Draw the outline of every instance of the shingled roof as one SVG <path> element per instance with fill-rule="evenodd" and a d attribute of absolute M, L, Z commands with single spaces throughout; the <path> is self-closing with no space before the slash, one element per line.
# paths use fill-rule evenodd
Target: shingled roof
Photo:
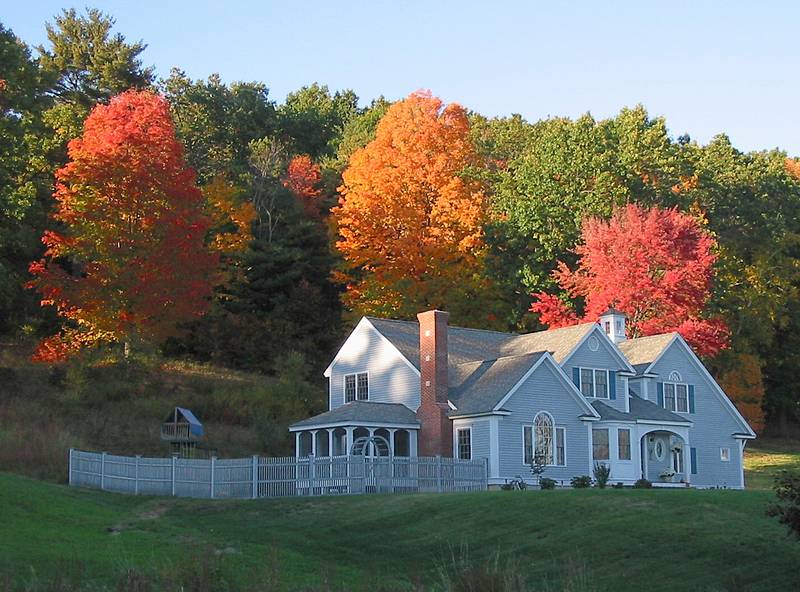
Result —
<path fill-rule="evenodd" d="M 367 422 L 382 425 L 398 424 L 403 425 L 419 425 L 416 414 L 403 404 L 397 403 L 387 403 L 363 401 L 352 401 L 334 409 L 297 422 L 291 425 L 289 429 L 296 428 L 355 422 Z"/>
<path fill-rule="evenodd" d="M 472 362 L 497 360 L 503 358 L 548 351 L 552 354 L 557 363 L 561 363 L 596 323 L 586 323 L 562 328 L 526 334 L 508 333 L 451 326 L 448 327 L 448 341 L 449 363 L 450 367 Z M 367 317 L 371 324 L 398 349 L 407 360 L 419 370 L 419 324 L 414 321 L 389 320 L 372 317 Z"/>
<path fill-rule="evenodd" d="M 676 333 L 673 332 L 622 341 L 618 346 L 638 374 L 643 374 L 674 338 Z"/>
<path fill-rule="evenodd" d="M 595 400 L 591 403 L 600 416 L 600 420 L 617 421 L 625 421 L 648 420 L 657 421 L 680 422 L 690 424 L 691 420 L 671 412 L 658 406 L 650 401 L 640 398 L 635 392 L 630 391 L 631 396 L 629 400 L 629 412 L 627 413 L 613 408 L 604 402 Z"/>

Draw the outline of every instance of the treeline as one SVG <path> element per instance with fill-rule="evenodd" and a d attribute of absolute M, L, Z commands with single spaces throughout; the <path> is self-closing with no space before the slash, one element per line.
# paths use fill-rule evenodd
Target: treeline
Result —
<path fill-rule="evenodd" d="M 30 49 L 7 28 L 0 28 L 0 320 L 5 334 L 52 334 L 61 324 L 51 309 L 39 307 L 40 296 L 24 287 L 30 280 L 28 265 L 42 256 L 41 233 L 52 226 L 54 172 L 67 162 L 66 144 L 82 134 L 82 123 L 92 108 L 131 88 L 152 89 L 167 98 L 179 140 L 207 200 L 228 203 L 233 214 L 252 204 L 251 239 L 241 248 L 223 251 L 221 277 L 206 315 L 160 345 L 163 353 L 275 374 L 288 352 L 300 353 L 315 371 L 325 365 L 349 323 L 362 312 L 408 317 L 425 305 L 447 307 L 458 324 L 523 332 L 541 327 L 538 315 L 529 312 L 533 293 L 552 292 L 582 311 L 584 300 L 563 293 L 553 274 L 559 260 L 574 269 L 584 218 L 609 219 L 618 207 L 632 203 L 678 209 L 693 216 L 716 241 L 716 272 L 706 314 L 726 320 L 730 345 L 709 363 L 736 402 L 764 407 L 771 430 L 787 432 L 800 421 L 800 398 L 795 387 L 800 351 L 800 164 L 779 150 L 741 153 L 722 134 L 703 146 L 686 136 L 670 137 L 664 119 L 650 116 L 643 107 L 627 108 L 608 120 L 554 118 L 531 123 L 518 116 L 490 119 L 416 94 L 394 107 L 381 97 L 364 108 L 352 91 L 332 92 L 317 83 L 290 94 L 281 105 L 270 99 L 266 85 L 255 82 L 223 83 L 218 76 L 194 81 L 176 68 L 163 80 L 141 64 L 142 43 L 130 43 L 113 30 L 113 19 L 91 9 L 84 15 L 67 10 L 48 26 L 48 46 Z M 403 258 L 384 245 L 389 236 L 405 249 Z M 457 210 L 444 208 L 438 198 L 446 194 Z M 390 195 L 398 196 L 395 209 L 381 206 Z M 421 236 L 401 231 L 418 226 Z M 420 165 L 423 155 L 436 166 Z"/>

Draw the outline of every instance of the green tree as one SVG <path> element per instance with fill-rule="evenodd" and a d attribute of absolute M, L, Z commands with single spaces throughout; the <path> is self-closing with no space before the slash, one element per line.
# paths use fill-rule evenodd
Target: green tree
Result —
<path fill-rule="evenodd" d="M 50 80 L 53 105 L 45 112 L 45 120 L 55 132 L 56 141 L 62 146 L 69 140 L 80 135 L 82 123 L 95 104 L 107 102 L 111 97 L 131 88 L 141 89 L 150 86 L 153 81 L 153 68 L 143 68 L 139 55 L 147 48 L 143 42 L 127 43 L 123 35 L 119 33 L 111 33 L 116 21 L 112 17 L 96 9 L 87 9 L 86 15 L 80 15 L 72 8 L 53 18 L 55 23 L 47 23 L 46 27 L 49 47 L 38 45 L 39 61 L 43 74 Z"/>
<path fill-rule="evenodd" d="M 230 85 L 224 84 L 218 74 L 213 74 L 206 80 L 190 80 L 183 71 L 173 69 L 169 77 L 161 83 L 160 88 L 170 103 L 178 134 L 185 147 L 188 162 L 197 171 L 200 182 L 205 183 L 221 174 L 238 184 L 246 184 L 249 175 L 248 145 L 253 141 L 275 133 L 277 122 L 274 104 L 269 100 L 267 87 L 259 82 L 236 82 Z"/>

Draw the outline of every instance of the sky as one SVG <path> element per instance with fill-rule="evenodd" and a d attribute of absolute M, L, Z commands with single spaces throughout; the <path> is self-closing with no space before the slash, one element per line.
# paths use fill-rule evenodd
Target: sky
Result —
<path fill-rule="evenodd" d="M 287 93 L 314 82 L 328 85 L 331 90 L 353 88 L 364 104 L 381 95 L 395 100 L 419 89 L 428 89 L 447 102 L 456 102 L 490 117 L 519 113 L 531 122 L 551 115 L 575 117 L 590 111 L 597 119 L 615 115 L 622 107 L 643 104 L 652 115 L 664 116 L 673 137 L 686 133 L 702 144 L 724 132 L 743 151 L 779 148 L 800 156 L 800 35 L 800 2 L 706 1 L 635 2 L 479 1 L 326 0 L 310 1 L 161 0 L 111 1 L 96 0 L 90 4 L 117 18 L 116 29 L 130 41 L 143 40 L 148 46 L 141 59 L 163 77 L 175 66 L 197 79 L 219 72 L 224 81 L 261 81 L 267 85 L 274 100 L 281 102 Z M 30 45 L 46 44 L 45 24 L 64 8 L 85 6 L 47 0 L 1 0 L 0 21 Z"/>

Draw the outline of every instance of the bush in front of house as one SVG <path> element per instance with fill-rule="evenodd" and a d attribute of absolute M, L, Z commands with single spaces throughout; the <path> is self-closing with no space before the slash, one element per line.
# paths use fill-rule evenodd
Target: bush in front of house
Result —
<path fill-rule="evenodd" d="M 794 473 L 787 471 L 782 471 L 776 479 L 773 487 L 778 501 L 770 505 L 767 511 L 767 515 L 773 517 L 777 517 L 780 523 L 786 525 L 791 533 L 792 533 L 800 540 L 800 473 Z"/>
<path fill-rule="evenodd" d="M 624 488 L 624 484 L 622 482 L 618 482 L 614 484 L 611 486 L 615 489 L 622 489 Z"/>
<path fill-rule="evenodd" d="M 539 482 L 540 488 L 543 490 L 548 490 L 555 489 L 557 483 L 556 480 L 546 477 L 542 477 Z"/>
<path fill-rule="evenodd" d="M 633 487 L 636 488 L 652 488 L 652 482 L 647 479 L 643 478 L 640 478 L 635 482 Z"/>
<path fill-rule="evenodd" d="M 591 487 L 592 481 L 591 477 L 587 475 L 583 475 L 579 476 L 575 476 L 570 480 L 570 484 L 572 488 L 587 488 Z"/>
<path fill-rule="evenodd" d="M 610 478 L 611 474 L 611 468 L 609 464 L 596 462 L 593 469 L 593 472 L 597 488 L 605 488 Z"/>

